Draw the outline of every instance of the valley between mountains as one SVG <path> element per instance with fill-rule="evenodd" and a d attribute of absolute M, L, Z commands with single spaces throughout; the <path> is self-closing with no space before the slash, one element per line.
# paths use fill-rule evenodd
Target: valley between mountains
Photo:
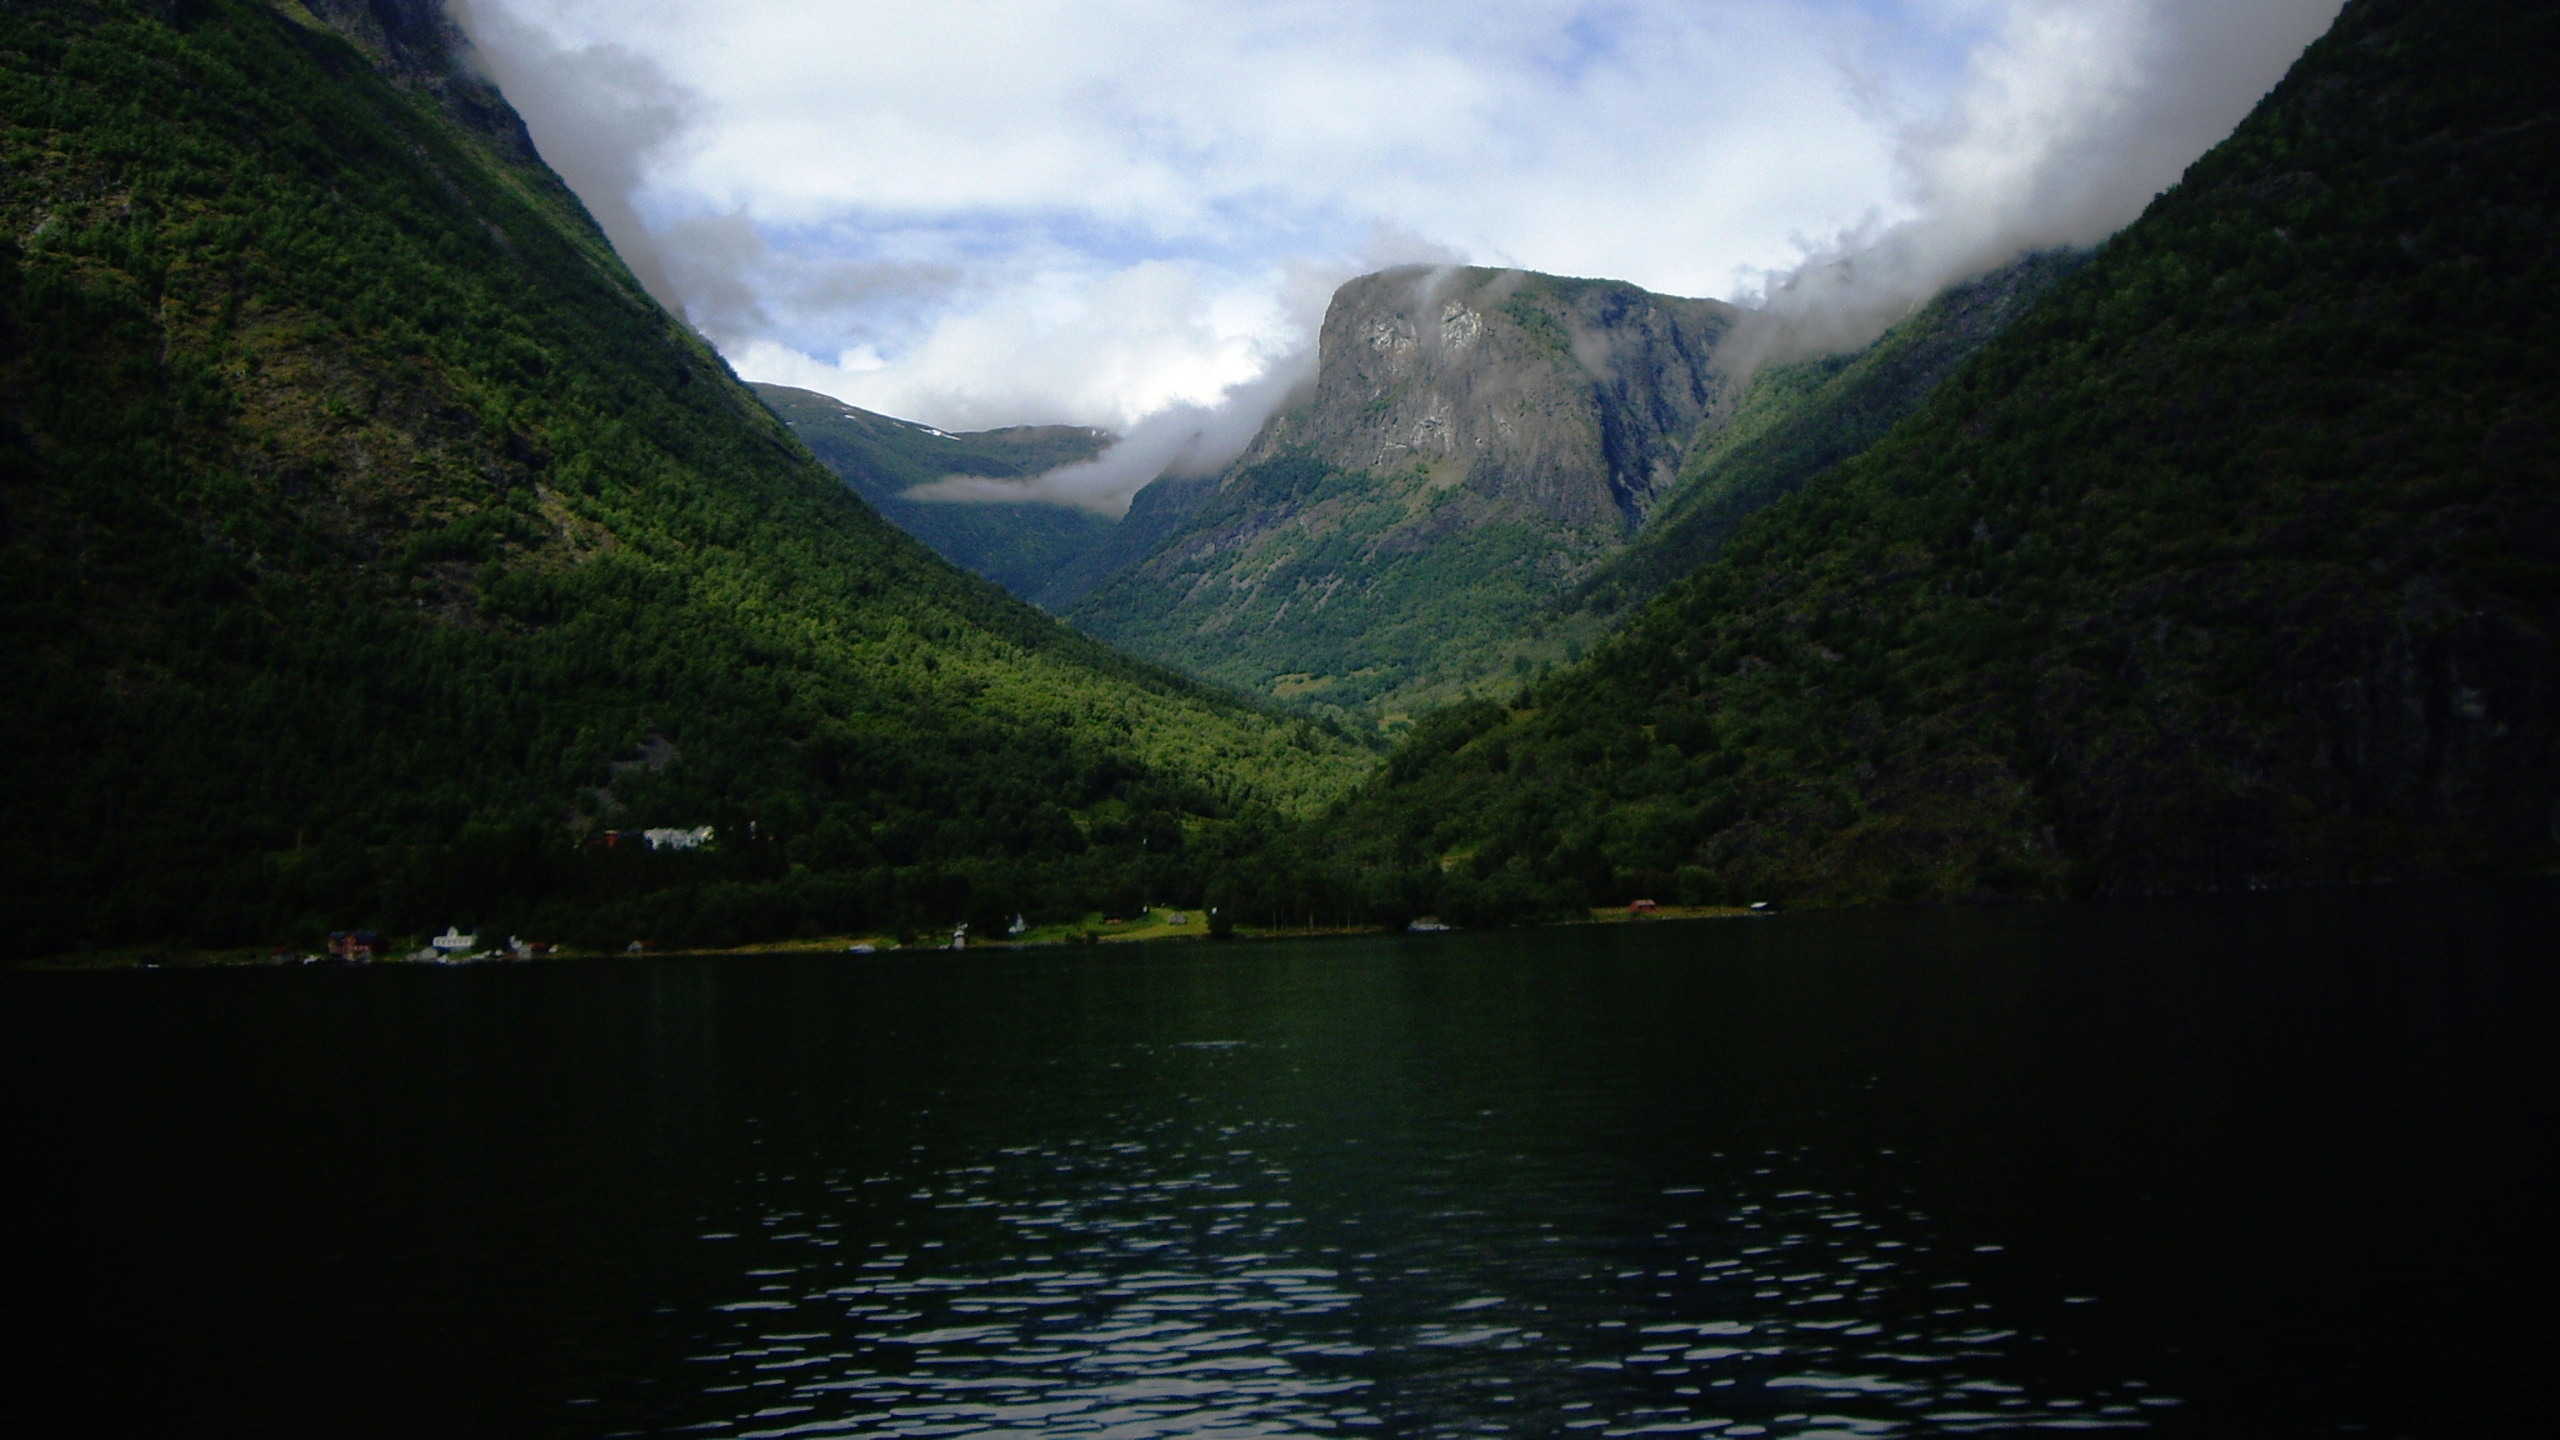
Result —
<path fill-rule="evenodd" d="M 1103 453 L 1113 437 L 1068 425 L 954 434 L 736 375 L 641 289 L 429 0 L 31 1 L 0 17 L 0 633 L 9 671 L 0 894 L 12 956 L 311 945 L 361 929 L 403 946 L 452 922 L 601 948 L 1066 927 L 1170 905 L 1241 924 L 1525 923 L 1629 903 L 1859 905 L 2205 890 L 2539 868 L 2560 860 L 2559 108 L 2546 81 L 2560 26 L 2545 7 L 2480 0 L 2356 0 L 2232 136 L 2104 245 L 2010 256 L 1843 354 L 1790 346 L 1765 314 L 1606 281 L 1467 267 L 1393 268 L 1343 285 L 1323 320 L 1316 376 L 1217 474 L 1160 477 L 1116 517 L 1054 503 L 959 503 L 914 492 L 954 474 L 1017 481 Z M 711 843 L 660 850 L 622 837 L 709 825 Z"/>

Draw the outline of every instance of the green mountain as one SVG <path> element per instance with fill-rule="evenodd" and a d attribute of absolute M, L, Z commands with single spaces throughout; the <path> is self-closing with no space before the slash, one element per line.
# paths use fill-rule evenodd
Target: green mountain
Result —
<path fill-rule="evenodd" d="M 1607 615 L 1630 610 L 1703 565 L 1743 519 L 1880 440 L 1965 361 L 2086 258 L 2083 254 L 2056 251 L 2030 255 L 1986 276 L 1951 287 L 1864 349 L 1758 367 L 1731 417 L 1699 437 L 1669 495 L 1624 550 L 1609 559 L 1566 600 L 1565 608 Z"/>
<path fill-rule="evenodd" d="M 1240 690 L 1374 728 L 1566 648 L 1546 622 L 1557 601 L 1613 552 L 1668 492 L 1694 436 L 1733 401 L 1713 354 L 1737 313 L 1719 302 L 1661 297 L 1624 284 L 1491 270 L 1408 267 L 1356 279 L 1335 294 L 1319 336 L 1319 374 L 1310 399 L 1274 417 L 1212 492 L 1186 493 L 1192 507 L 1175 533 L 1072 607 L 1070 617 L 1089 633 Z"/>
<path fill-rule="evenodd" d="M 1661 595 L 1585 665 L 1502 704 L 1459 706 L 1431 718 L 1345 812 L 1310 836 L 1298 882 L 1357 890 L 1373 907 L 1484 919 L 1630 900 L 1857 902 L 2016 894 L 2231 888 L 2549 864 L 2560 836 L 2560 356 L 2560 87 L 2560 10 L 2500 0 L 2355 0 L 2231 138 L 1964 366 L 1879 444 L 1742 523 L 1707 567 Z"/>
<path fill-rule="evenodd" d="M 1617 284 L 1492 271 L 1399 270 L 1351 282 L 1337 296 L 1323 334 L 1315 395 L 1273 421 L 1244 458 L 1216 480 L 1163 481 L 1141 492 L 1128 522 L 1035 595 L 1092 634 L 1226 685 L 1363 731 L 1399 728 L 1432 706 L 1509 691 L 1605 638 L 1625 612 L 1700 565 L 1740 519 L 1878 440 L 1963 361 L 2079 262 L 2061 253 L 2032 256 L 1942 295 L 1863 351 L 1762 366 L 1739 395 L 1722 355 L 1739 315 L 1718 302 L 1673 300 Z"/>
<path fill-rule="evenodd" d="M 1175 898 L 1225 836 L 1325 804 L 1367 767 L 1362 754 L 1107 650 L 937 558 L 866 509 L 695 336 L 645 296 L 495 92 L 452 62 L 459 41 L 435 1 L 23 0 L 0 12 L 0 652 L 11 681 L 0 707 L 0 944 L 15 954 L 136 940 L 312 942 L 325 927 L 369 923 L 407 932 L 454 922 L 594 941 L 710 939 Z M 576 847 L 612 828 L 714 824 L 716 845 L 684 854 Z"/>
<path fill-rule="evenodd" d="M 826 465 L 885 517 L 940 555 L 1027 600 L 1042 602 L 1059 574 L 1102 546 L 1117 528 L 1113 520 L 1082 508 L 1044 503 L 965 504 L 914 499 L 907 492 L 955 474 L 1018 480 L 1097 456 L 1114 438 L 1104 432 L 1076 426 L 1026 426 L 957 434 L 859 409 L 822 394 L 771 384 L 750 387 Z"/>
<path fill-rule="evenodd" d="M 1097 543 L 1063 565 L 1032 598 L 1051 610 L 1064 610 L 1141 562 L 1183 529 L 1199 508 L 1218 493 L 1217 477 L 1165 475 L 1150 482 L 1133 496 L 1128 510 Z"/>
<path fill-rule="evenodd" d="M 948 559 L 1035 604 L 1061 610 L 1141 561 L 1178 531 L 1216 487 L 1210 477 L 1163 476 L 1138 492 L 1125 516 L 1115 520 L 1081 508 L 1040 502 L 957 503 L 909 498 L 909 491 L 953 475 L 1020 480 L 1097 456 L 1114 441 L 1109 433 L 1076 426 L 1026 426 L 957 434 L 859 409 L 824 395 L 768 383 L 752 387 L 822 461 L 891 521 Z"/>

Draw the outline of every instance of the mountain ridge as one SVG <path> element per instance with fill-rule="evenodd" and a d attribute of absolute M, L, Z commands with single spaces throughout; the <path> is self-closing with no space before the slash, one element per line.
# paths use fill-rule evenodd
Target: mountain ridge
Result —
<path fill-rule="evenodd" d="M 2560 16 L 2500 0 L 2354 0 L 2237 131 L 1872 448 L 1743 522 L 1710 564 L 1661 595 L 1586 665 L 1517 697 L 1442 711 L 1312 837 L 1298 884 L 1358 891 L 1379 914 L 1427 905 L 1480 921 L 1655 897 L 1849 904 L 2311 884 L 2546 865 L 2560 849 L 2560 443 L 2550 401 L 2560 377 L 2560 260 L 2549 243 L 2560 180 L 2560 116 L 2541 66 L 2560 51 Z"/>
<path fill-rule="evenodd" d="M 692 332 L 649 299 L 557 177 L 450 114 L 427 61 L 388 73 L 313 13 L 231 0 L 164 6 L 34 2 L 0 18 L 0 653 L 15 678 L 0 716 L 9 834 L 0 837 L 0 898 L 13 954 L 134 939 L 269 940 L 359 923 L 429 929 L 457 919 L 620 944 L 1074 908 L 1120 892 L 1180 894 L 1182 837 L 1321 806 L 1366 764 L 1348 747 L 1099 645 L 937 558 L 863 506 Z M 579 830 L 708 823 L 724 838 L 710 852 L 656 856 L 574 849 Z M 417 19 L 429 6 L 385 0 L 364 13 Z"/>
<path fill-rule="evenodd" d="M 1876 340 L 1857 350 L 1762 364 L 1755 370 L 1730 419 L 1692 447 L 1671 490 L 1624 550 L 1610 557 L 1561 602 L 1566 611 L 1590 610 L 1606 615 L 1630 609 L 1702 566 L 1743 519 L 1874 444 L 1920 405 L 1957 367 L 2087 257 L 2085 252 L 2049 251 L 2025 256 L 1986 274 L 1952 284 Z"/>
<path fill-rule="evenodd" d="M 1652 295 L 1628 284 L 1479 268 L 1405 267 L 1355 279 L 1336 291 L 1319 338 L 1319 373 L 1311 396 L 1274 416 L 1211 492 L 1201 492 L 1171 535 L 1074 605 L 1068 615 L 1090 633 L 1256 696 L 1317 701 L 1336 720 L 1393 709 L 1476 677 L 1446 673 L 1437 655 L 1451 638 L 1528 633 L 1570 585 L 1616 548 L 1666 491 L 1698 429 L 1734 398 L 1712 355 L 1737 313 L 1721 302 Z"/>
<path fill-rule="evenodd" d="M 452 34 L 426 0 L 35 2 L 0 14 L 0 651 L 14 681 L 0 714 L 0 904 L 12 953 L 137 938 L 275 939 L 344 924 L 517 926 L 615 945 L 1080 913 L 1155 897 L 1260 912 L 1499 923 L 1632 900 L 1869 904 L 2321 883 L 2546 864 L 2560 854 L 2560 257 L 2560 117 L 2538 66 L 2560 52 L 2560 19 L 2510 0 L 2355 0 L 2251 116 L 2130 227 L 2040 290 L 1957 296 L 1944 328 L 1736 384 L 1714 360 L 1730 312 L 1616 285 L 1492 271 L 1390 272 L 1328 313 L 1335 373 L 1221 477 L 1160 485 L 1051 580 L 1068 587 L 1137 550 L 1139 564 L 1074 607 L 1220 683 L 1338 718 L 1423 712 L 1383 767 L 1322 731 L 1112 651 L 955 569 L 889 523 L 631 277 L 580 205 L 453 72 Z M 945 444 L 1029 454 L 1073 436 L 955 437 L 860 415 L 876 431 L 867 478 L 890 489 Z M 720 843 L 685 855 L 573 847 L 572 835 L 710 824 Z M 1605 639 L 1601 601 L 1642 607 Z"/>
<path fill-rule="evenodd" d="M 760 382 L 749 387 L 807 444 L 815 455 L 886 518 L 945 558 L 1033 603 L 1044 603 L 1058 576 L 1103 544 L 1117 528 L 1111 520 L 1076 507 L 1038 502 L 979 504 L 911 498 L 910 491 L 954 475 L 1018 480 L 1095 457 L 1117 439 L 1105 431 L 1070 425 L 1027 425 L 959 434 L 861 409 L 821 393 Z"/>

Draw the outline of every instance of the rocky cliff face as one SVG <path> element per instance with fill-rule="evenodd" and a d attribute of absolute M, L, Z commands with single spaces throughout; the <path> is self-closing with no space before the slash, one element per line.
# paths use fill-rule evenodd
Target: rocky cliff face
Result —
<path fill-rule="evenodd" d="M 1670 488 L 1691 445 L 1731 408 L 1736 387 L 1714 358 L 1737 313 L 1724 303 L 1655 295 L 1630 285 L 1493 270 L 1408 267 L 1363 277 L 1337 291 L 1321 331 L 1319 377 L 1310 395 L 1274 420 L 1165 543 L 1076 606 L 1075 619 L 1092 633 L 1250 691 L 1387 720 L 1564 653 L 1568 642 L 1541 623 L 1561 594 L 1619 548 Z"/>
<path fill-rule="evenodd" d="M 540 171 L 541 167 L 526 125 L 491 81 L 462 60 L 469 52 L 469 40 L 448 13 L 446 0 L 301 0 L 299 7 L 289 2 L 278 7 L 290 14 L 298 8 L 328 25 L 357 47 L 387 79 L 432 101 L 452 119 L 493 146 L 502 159 Z"/>
<path fill-rule="evenodd" d="M 1336 293 L 1321 331 L 1319 379 L 1311 402 L 1274 418 L 1245 459 L 1246 466 L 1301 446 L 1337 467 L 1382 474 L 1420 468 L 1436 489 L 1460 488 L 1473 498 L 1469 519 L 1518 518 L 1603 534 L 1631 529 L 1667 490 L 1700 424 L 1730 403 L 1731 387 L 1715 367 L 1713 352 L 1737 313 L 1722 302 L 1659 296 L 1624 283 L 1562 279 L 1514 271 L 1405 267 L 1355 279 Z"/>
<path fill-rule="evenodd" d="M 1602 615 L 1627 612 L 1706 563 L 1744 520 L 1880 440 L 1965 362 L 2087 259 L 2087 252 L 2058 250 L 2027 255 L 1987 275 L 1951 287 L 1861 351 L 1762 365 L 1728 418 L 1691 447 L 1672 494 L 1653 509 L 1636 540 L 1580 586 L 1567 608 L 1588 608 Z"/>

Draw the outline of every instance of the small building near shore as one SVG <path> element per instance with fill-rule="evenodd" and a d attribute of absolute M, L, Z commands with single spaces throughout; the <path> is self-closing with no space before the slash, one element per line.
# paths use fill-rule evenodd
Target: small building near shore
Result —
<path fill-rule="evenodd" d="M 333 957 L 344 960 L 370 960 L 383 949 L 383 941 L 379 932 L 368 930 L 331 931 L 328 943 L 328 951 Z"/>

